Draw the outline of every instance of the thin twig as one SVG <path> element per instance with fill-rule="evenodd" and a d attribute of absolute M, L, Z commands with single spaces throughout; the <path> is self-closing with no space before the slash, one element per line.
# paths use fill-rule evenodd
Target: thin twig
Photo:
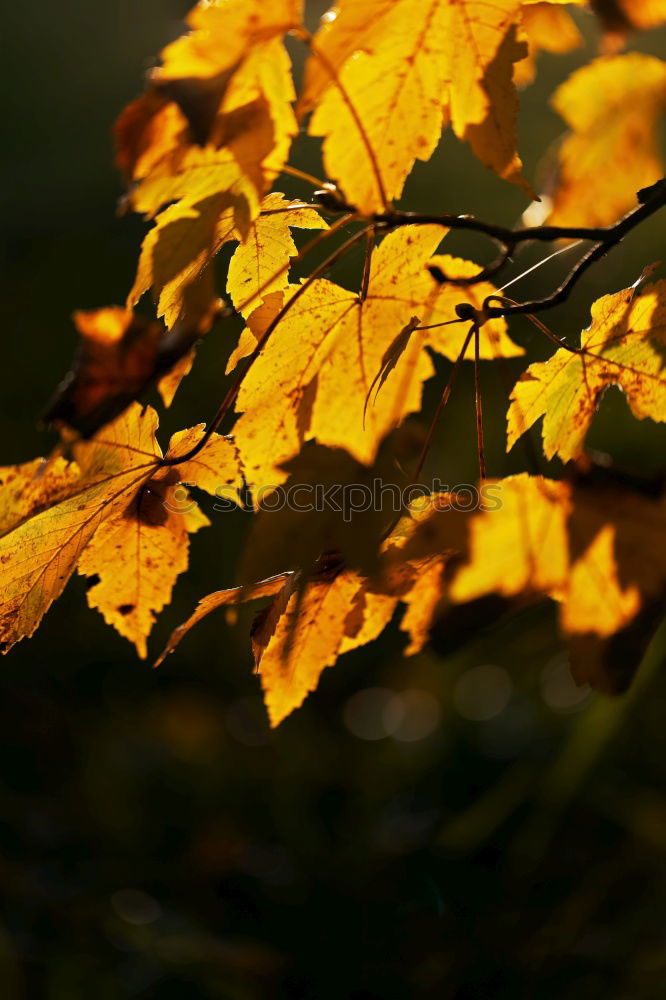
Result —
<path fill-rule="evenodd" d="M 479 465 L 479 475 L 482 480 L 486 478 L 486 472 L 483 427 L 482 404 L 480 380 L 480 339 L 479 324 L 473 324 L 474 338 L 474 372 L 475 394 L 475 408 L 477 439 L 477 446 Z"/>
<path fill-rule="evenodd" d="M 444 389 L 437 408 L 430 425 L 411 480 L 415 483 L 420 475 L 442 413 L 449 400 L 459 370 L 477 324 L 472 324 L 467 334 Z"/>
<path fill-rule="evenodd" d="M 316 188 L 321 188 L 325 185 L 324 181 L 310 173 L 294 167 L 288 164 L 283 164 L 281 168 L 281 172 L 294 177 L 305 181 Z"/>
<path fill-rule="evenodd" d="M 557 336 L 547 325 L 536 316 L 528 312 L 525 317 L 532 322 L 548 339 L 558 347 L 574 354 L 580 354 L 584 353 L 582 349 L 570 345 L 565 341 Z M 492 298 L 508 303 L 510 306 L 519 305 L 516 301 L 504 295 L 497 295 Z"/>
<path fill-rule="evenodd" d="M 364 302 L 367 297 L 370 278 L 372 255 L 375 239 L 375 232 L 373 227 L 366 232 L 366 248 L 361 288 L 360 295 L 360 301 Z"/>

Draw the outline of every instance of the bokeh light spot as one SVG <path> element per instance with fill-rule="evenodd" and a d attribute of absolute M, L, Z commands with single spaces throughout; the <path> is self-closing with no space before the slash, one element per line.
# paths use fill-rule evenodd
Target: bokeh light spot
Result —
<path fill-rule="evenodd" d="M 507 671 L 500 667 L 492 665 L 482 665 L 467 670 L 457 680 L 453 694 L 454 705 L 461 716 L 472 721 L 487 721 L 501 714 L 509 703 L 513 688 L 511 679 Z"/>
<path fill-rule="evenodd" d="M 431 735 L 439 725 L 441 714 L 440 706 L 435 697 L 427 691 L 418 689 L 410 689 L 401 692 L 399 696 L 402 712 L 402 717 L 398 726 L 392 733 L 393 739 L 403 742 L 414 742 L 422 740 Z"/>
<path fill-rule="evenodd" d="M 404 720 L 404 709 L 400 696 L 395 692 L 383 687 L 371 687 L 359 691 L 346 702 L 343 711 L 343 721 L 348 730 L 357 738 L 369 741 L 380 740 L 397 732 Z"/>

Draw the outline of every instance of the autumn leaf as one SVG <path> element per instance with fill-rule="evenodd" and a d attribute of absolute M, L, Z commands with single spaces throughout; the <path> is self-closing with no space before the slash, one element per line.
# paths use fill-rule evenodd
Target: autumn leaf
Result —
<path fill-rule="evenodd" d="M 135 306 L 144 293 L 152 288 L 159 316 L 163 316 L 167 326 L 171 327 L 182 313 L 187 289 L 202 274 L 225 243 L 240 241 L 229 266 L 227 286 L 233 302 L 246 318 L 264 299 L 266 295 L 287 286 L 289 260 L 298 253 L 289 228 L 326 229 L 327 225 L 315 209 L 288 200 L 280 193 L 272 193 L 263 200 L 259 215 L 244 233 L 237 228 L 235 199 L 228 194 L 213 195 L 196 204 L 181 200 L 161 212 L 143 242 L 136 278 L 128 299 L 128 307 Z"/>
<path fill-rule="evenodd" d="M 248 482 L 254 488 L 276 486 L 286 478 L 280 466 L 298 452 L 304 442 L 313 438 L 332 448 L 344 448 L 361 463 L 372 463 L 381 439 L 407 415 L 420 409 L 422 383 L 434 374 L 433 364 L 423 349 L 427 347 L 455 360 L 467 333 L 458 325 L 413 332 L 406 347 L 363 419 L 366 398 L 390 345 L 414 315 L 425 326 L 456 319 L 455 306 L 465 300 L 479 307 L 494 289 L 487 281 L 464 288 L 436 283 L 425 266 L 429 259 L 452 277 L 471 275 L 477 270 L 473 264 L 455 258 L 430 256 L 442 239 L 442 229 L 434 226 L 405 227 L 388 235 L 373 253 L 366 300 L 328 280 L 316 280 L 300 295 L 298 285 L 287 290 L 285 302 L 299 294 L 243 380 L 236 407 L 242 414 L 234 430 Z M 504 320 L 492 320 L 482 330 L 481 357 L 517 356 L 523 351 L 507 338 Z M 246 351 L 257 341 L 255 336 L 246 340 Z"/>
<path fill-rule="evenodd" d="M 244 60 L 254 53 L 254 48 L 275 37 L 281 37 L 300 24 L 302 16 L 302 0 L 271 0 L 270 4 L 258 0 L 217 0 L 197 4 L 186 18 L 190 31 L 166 47 L 161 54 L 161 67 L 152 74 L 158 82 L 196 78 L 214 78 L 222 72 L 241 66 Z"/>
<path fill-rule="evenodd" d="M 293 595 L 262 656 L 260 668 L 261 681 L 270 722 L 274 727 L 303 702 L 307 695 L 317 687 L 321 673 L 327 667 L 334 665 L 340 655 L 376 639 L 391 618 L 397 602 L 393 596 L 369 592 L 366 580 L 354 572 L 336 567 L 308 583 L 303 593 Z"/>
<path fill-rule="evenodd" d="M 246 318 L 273 293 L 284 290 L 288 285 L 288 267 L 290 258 L 297 256 L 297 249 L 291 234 L 291 228 L 308 229 L 327 229 L 328 225 L 315 209 L 296 202 L 290 202 L 280 193 L 272 193 L 266 197 L 262 203 L 260 214 L 251 227 L 247 236 L 239 245 L 231 258 L 227 280 L 227 290 L 237 310 Z"/>
<path fill-rule="evenodd" d="M 156 666 L 173 650 L 192 627 L 217 608 L 266 597 L 273 598 L 258 615 L 259 625 L 253 626 L 253 646 L 257 641 L 257 629 L 263 629 L 260 651 L 255 649 L 255 661 L 260 674 L 271 725 L 276 726 L 316 688 L 322 671 L 336 662 L 339 656 L 376 638 L 391 619 L 398 599 L 390 594 L 373 591 L 367 578 L 345 568 L 337 558 L 322 559 L 309 581 L 298 591 L 295 586 L 297 574 L 280 574 L 255 584 L 213 593 L 202 599 L 189 619 L 173 632 Z M 265 628 L 266 618 L 275 609 L 269 629 Z"/>
<path fill-rule="evenodd" d="M 517 104 L 512 82 L 513 63 L 528 54 L 525 45 L 516 36 L 520 6 L 519 0 L 499 0 L 491 5 L 478 0 L 450 3 L 445 0 L 343 0 L 315 35 L 300 104 L 301 112 L 315 108 L 309 128 L 311 134 L 324 137 L 324 159 L 328 175 L 339 183 L 349 201 L 365 213 L 386 208 L 385 201 L 399 197 L 415 159 L 428 160 L 436 148 L 443 126 L 450 121 L 457 135 L 468 141 L 481 161 L 509 180 L 523 184 L 516 152 L 515 123 Z"/>
<path fill-rule="evenodd" d="M 524 86 L 532 82 L 536 73 L 536 60 L 540 51 L 558 55 L 567 53 L 583 45 L 583 39 L 569 11 L 565 9 L 563 3 L 547 2 L 540 0 L 523 0 L 522 20 L 528 43 L 528 57 L 515 64 L 514 79 L 518 86 Z M 567 0 L 568 5 L 572 5 L 575 0 Z M 580 5 L 586 0 L 577 0 Z"/>
<path fill-rule="evenodd" d="M 156 661 L 154 666 L 159 666 L 168 654 L 174 651 L 176 647 L 193 626 L 219 608 L 232 606 L 240 603 L 277 595 L 293 574 L 286 573 L 277 575 L 249 586 L 241 586 L 211 593 L 199 601 L 195 610 L 189 618 L 172 632 L 164 650 Z"/>
<path fill-rule="evenodd" d="M 38 458 L 30 462 L 16 466 L 0 467 L 0 535 L 5 535 L 14 529 L 17 525 L 69 495 L 70 491 L 78 486 L 79 472 L 75 465 L 62 457 L 55 457 L 50 459 Z"/>
<path fill-rule="evenodd" d="M 633 414 L 639 419 L 649 418 L 662 422 L 666 420 L 666 376 L 664 369 L 666 354 L 666 280 L 646 287 L 638 296 L 634 288 L 601 298 L 592 306 L 592 324 L 582 333 L 580 350 L 574 353 L 562 348 L 548 361 L 531 365 L 514 386 L 508 416 L 507 451 L 513 446 L 518 438 L 543 415 L 543 451 L 549 459 L 556 455 L 566 462 L 582 454 L 585 437 L 603 394 L 609 386 L 616 385 L 623 390 Z"/>
<path fill-rule="evenodd" d="M 52 466 L 30 463 L 13 471 L 12 509 L 4 512 L 5 533 L 0 540 L 0 563 L 3 568 L 3 587 L 0 608 L 0 637 L 4 652 L 22 637 L 31 635 L 76 568 L 96 581 L 88 592 L 88 599 L 119 632 L 136 644 L 139 654 L 145 657 L 145 641 L 157 613 L 169 600 L 175 579 L 187 566 L 187 534 L 209 523 L 179 484 L 185 480 L 207 491 L 233 496 L 241 481 L 235 449 L 229 440 L 216 435 L 193 460 L 177 467 L 160 465 L 162 455 L 155 438 L 157 419 L 155 412 L 133 403 L 123 414 L 91 440 L 74 444 L 75 464 L 58 459 Z M 200 426 L 173 436 L 168 455 L 184 454 L 201 435 Z"/>
<path fill-rule="evenodd" d="M 666 106 L 666 64 L 655 57 L 639 53 L 598 59 L 578 70 L 556 91 L 551 103 L 573 131 L 562 142 L 558 155 L 559 174 L 548 222 L 554 225 L 581 226 L 605 226 L 613 223 L 634 205 L 637 191 L 657 181 L 664 173 L 658 142 L 658 124 Z"/>
<path fill-rule="evenodd" d="M 472 516 L 469 521 L 469 539 L 464 563 L 454 576 L 447 593 L 453 602 L 467 602 L 493 592 L 507 597 L 523 593 L 548 596 L 560 603 L 560 623 L 565 634 L 578 642 L 585 636 L 588 651 L 602 649 L 608 638 L 630 626 L 645 606 L 663 595 L 666 581 L 666 503 L 663 494 L 649 497 L 633 489 L 611 484 L 601 486 L 584 478 L 571 483 L 521 475 L 508 477 L 494 484 L 501 506 Z M 580 678 L 611 688 L 610 678 L 588 673 L 584 662 L 576 664 Z M 445 520 L 447 513 L 434 515 Z"/>
<path fill-rule="evenodd" d="M 219 0 L 197 5 L 187 18 L 192 31 L 168 46 L 162 54 L 162 66 L 153 72 L 147 93 L 127 107 L 116 126 L 119 165 L 134 184 L 128 198 L 134 210 L 151 215 L 168 202 L 184 200 L 183 214 L 210 197 L 225 196 L 234 209 L 235 224 L 244 235 L 257 213 L 261 199 L 286 160 L 296 125 L 291 105 L 295 97 L 289 58 L 281 37 L 300 23 L 301 7 L 299 0 L 281 0 L 267 5 L 260 0 Z"/>
<path fill-rule="evenodd" d="M 201 308 L 188 310 L 186 319 L 179 320 L 168 336 L 163 325 L 130 310 L 115 306 L 89 311 L 77 311 L 73 318 L 81 339 L 72 367 L 54 395 L 42 419 L 77 431 L 87 438 L 118 415 L 156 379 L 166 407 L 170 405 L 181 380 L 190 370 L 194 356 L 194 345 L 210 328 L 219 311 L 219 305 L 209 294 L 200 304 Z"/>

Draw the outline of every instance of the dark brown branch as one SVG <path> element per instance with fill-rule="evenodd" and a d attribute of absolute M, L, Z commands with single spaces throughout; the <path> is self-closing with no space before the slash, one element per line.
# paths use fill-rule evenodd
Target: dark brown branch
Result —
<path fill-rule="evenodd" d="M 453 229 L 479 232 L 495 240 L 506 250 L 512 251 L 518 244 L 531 241 L 552 242 L 561 239 L 582 239 L 613 246 L 629 231 L 666 204 L 666 177 L 655 184 L 638 192 L 638 206 L 611 227 L 585 227 L 544 225 L 513 230 L 480 220 L 470 215 L 456 215 L 391 211 L 375 214 L 371 219 L 380 229 L 389 230 L 402 226 L 414 224 L 418 225 L 433 224 Z"/>
<path fill-rule="evenodd" d="M 433 224 L 452 229 L 479 232 L 500 244 L 501 252 L 497 258 L 471 278 L 452 278 L 446 275 L 436 266 L 429 269 L 439 283 L 466 285 L 477 283 L 495 275 L 503 268 L 519 244 L 530 242 L 552 242 L 562 239 L 590 240 L 594 244 L 575 266 L 562 284 L 552 294 L 541 299 L 509 307 L 490 306 L 486 309 L 484 319 L 515 314 L 533 313 L 554 307 L 566 299 L 575 285 L 589 267 L 601 259 L 631 231 L 666 204 L 666 177 L 637 193 L 638 205 L 611 227 L 585 227 L 544 225 L 513 230 L 480 220 L 470 215 L 457 215 L 405 212 L 393 210 L 371 216 L 378 230 L 388 231 L 405 225 L 422 225 Z"/>

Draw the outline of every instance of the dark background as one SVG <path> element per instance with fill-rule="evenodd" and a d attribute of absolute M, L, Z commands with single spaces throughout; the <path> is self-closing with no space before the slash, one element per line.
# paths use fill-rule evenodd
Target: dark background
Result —
<path fill-rule="evenodd" d="M 398 629 L 326 671 L 317 692 L 274 733 L 267 726 L 249 654 L 246 611 L 235 628 L 213 615 L 155 672 L 85 604 L 85 584 L 76 577 L 35 636 L 8 655 L 0 673 L 0 877 L 3 914 L 0 930 L 0 993 L 4 999 L 252 1000 L 271 996 L 326 1000 L 422 997 L 644 1000 L 663 996 L 666 971 L 666 830 L 663 631 L 654 642 L 631 694 L 615 701 L 573 689 L 551 608 L 541 608 L 493 630 L 478 629 L 458 653 L 402 659 Z M 152 55 L 179 33 L 187 3 L 174 0 L 42 3 L 8 5 L 3 18 L 2 346 L 3 463 L 23 461 L 48 451 L 55 439 L 36 420 L 76 347 L 70 312 L 123 301 L 131 282 L 144 223 L 114 214 L 122 186 L 113 166 L 110 132 L 116 114 L 140 89 Z M 448 133 L 431 165 L 418 165 L 405 193 L 405 207 L 473 212 L 504 224 L 515 224 L 526 204 L 520 192 L 494 179 Z M 153 654 L 202 594 L 230 584 L 248 514 L 214 515 L 212 527 L 193 540 L 192 564 L 151 638 Z M 634 281 L 644 264 L 663 257 L 663 219 L 654 217 L 593 272 L 551 322 L 561 336 L 585 327 L 593 298 Z M 598 35 L 590 18 L 581 17 L 589 47 L 568 57 L 541 57 L 537 84 L 524 93 L 520 140 L 528 178 L 563 126 L 545 102 L 555 86 L 595 51 Z M 664 427 L 633 420 L 619 392 L 610 392 L 589 439 L 632 472 L 664 472 Z M 205 420 L 215 408 L 232 339 L 226 330 L 211 333 L 163 425 L 169 430 Z M 474 481 L 476 463 L 470 377 L 463 377 L 428 468 L 446 482 Z M 492 365 L 484 381 L 490 472 L 522 468 L 524 454 L 503 456 L 505 394 Z M 566 266 L 558 260 L 518 287 L 526 295 L 545 292 Z M 513 330 L 534 359 L 547 356 L 551 345 L 520 321 Z M 300 136 L 296 163 L 317 170 L 316 143 Z M 486 259 L 487 248 L 451 236 L 445 248 Z M 664 32 L 634 40 L 636 48 L 664 55 Z M 358 258 L 335 273 L 341 282 L 358 280 Z M 427 389 L 427 409 L 432 409 L 441 379 Z M 515 272 L 538 258 L 526 252 Z"/>

